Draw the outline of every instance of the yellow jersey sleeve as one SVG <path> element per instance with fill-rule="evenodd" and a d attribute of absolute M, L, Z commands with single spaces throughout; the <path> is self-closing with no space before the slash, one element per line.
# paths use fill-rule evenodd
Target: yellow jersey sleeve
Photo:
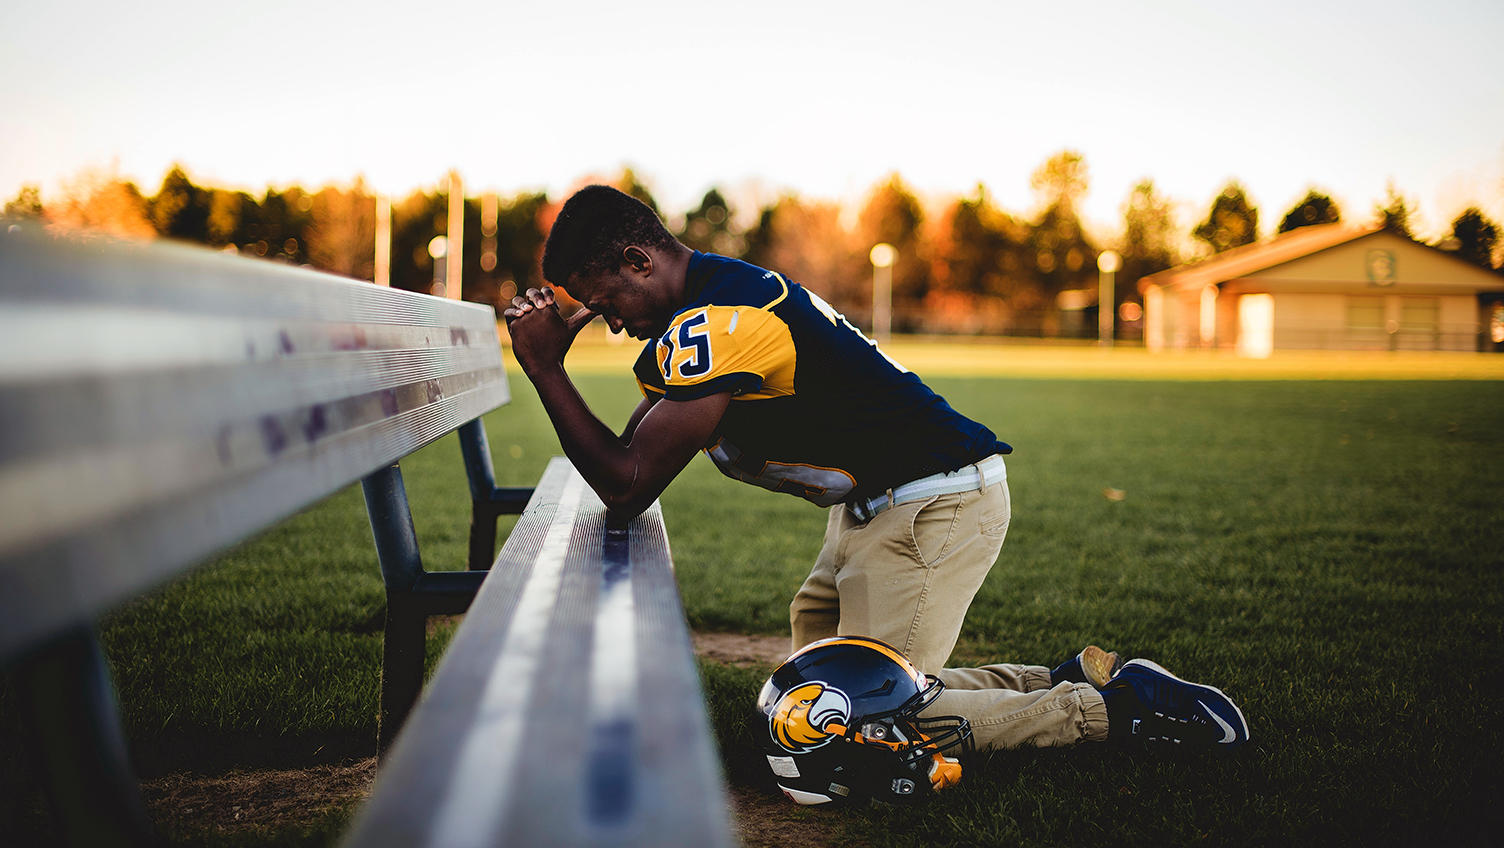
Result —
<path fill-rule="evenodd" d="M 656 355 L 657 343 L 655 339 L 645 343 L 633 365 L 633 373 L 639 388 L 644 397 L 648 399 L 655 399 L 664 397 L 664 388 L 662 376 L 656 365 Z"/>
<path fill-rule="evenodd" d="M 668 331 L 658 340 L 655 352 L 658 370 L 668 399 L 687 400 L 729 390 L 736 399 L 749 400 L 793 395 L 796 360 L 795 346 L 788 326 L 770 311 L 749 306 L 710 306 L 692 308 L 676 316 Z"/>

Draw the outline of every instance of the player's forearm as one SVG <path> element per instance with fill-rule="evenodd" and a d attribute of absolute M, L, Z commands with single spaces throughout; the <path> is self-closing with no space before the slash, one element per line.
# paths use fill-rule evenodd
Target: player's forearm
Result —
<path fill-rule="evenodd" d="M 661 492 L 661 486 L 654 486 L 641 475 L 641 459 L 630 444 L 626 444 L 592 412 L 562 367 L 557 365 L 529 375 L 555 428 L 564 452 L 581 475 L 611 511 L 621 517 L 635 516 L 648 508 Z"/>

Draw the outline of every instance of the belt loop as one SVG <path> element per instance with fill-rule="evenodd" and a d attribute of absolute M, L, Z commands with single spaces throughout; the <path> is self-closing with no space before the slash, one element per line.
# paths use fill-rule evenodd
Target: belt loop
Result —
<path fill-rule="evenodd" d="M 895 506 L 894 493 L 893 489 L 889 488 L 887 491 L 887 508 L 891 509 Z"/>
<path fill-rule="evenodd" d="M 984 490 L 987 486 L 986 474 L 982 464 L 983 460 L 974 464 L 980 480 L 978 490 Z"/>

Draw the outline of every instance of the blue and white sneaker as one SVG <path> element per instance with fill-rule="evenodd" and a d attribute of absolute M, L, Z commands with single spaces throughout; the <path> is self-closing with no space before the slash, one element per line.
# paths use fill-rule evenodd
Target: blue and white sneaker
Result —
<path fill-rule="evenodd" d="M 1143 659 L 1133 659 L 1126 663 L 1103 690 L 1103 696 L 1108 705 L 1113 735 L 1133 740 L 1222 749 L 1233 748 L 1246 742 L 1250 737 L 1246 721 L 1240 709 L 1219 689 L 1182 680 L 1154 662 Z M 1127 715 L 1113 716 L 1114 711 L 1125 709 Z"/>

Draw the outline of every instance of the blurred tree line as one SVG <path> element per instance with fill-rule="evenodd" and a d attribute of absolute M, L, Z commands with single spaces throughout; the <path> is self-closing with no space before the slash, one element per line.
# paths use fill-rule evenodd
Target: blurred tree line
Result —
<path fill-rule="evenodd" d="M 155 194 L 147 197 L 136 185 L 107 172 L 89 169 L 64 184 L 58 200 L 43 205 L 38 186 L 28 185 L 3 210 L 7 216 L 40 218 L 57 227 L 99 231 L 126 238 L 160 237 L 201 244 L 228 252 L 317 269 L 358 279 L 374 279 L 377 196 L 360 178 L 345 186 L 329 185 L 312 192 L 301 187 L 269 188 L 258 197 L 247 192 L 196 184 L 180 165 L 168 170 Z M 546 230 L 541 228 L 546 196 L 525 192 L 498 202 L 494 233 L 483 232 L 481 198 L 465 198 L 465 256 L 477 259 L 465 262 L 463 291 L 468 300 L 497 304 L 504 289 L 540 284 L 539 260 Z M 447 235 L 448 195 L 442 190 L 418 190 L 391 203 L 390 282 L 396 288 L 429 292 L 435 274 L 428 244 L 437 235 Z"/>
<path fill-rule="evenodd" d="M 1035 209 L 1025 216 L 998 208 L 981 183 L 968 195 L 927 206 L 897 173 L 874 185 L 856 210 L 788 193 L 744 216 L 717 187 L 669 228 L 690 248 L 744 259 L 776 270 L 819 293 L 859 325 L 871 323 L 871 245 L 884 241 L 899 250 L 893 274 L 893 329 L 904 332 L 1095 336 L 1098 256 L 1108 248 L 1122 255 L 1113 308 L 1125 335 L 1134 336 L 1141 278 L 1175 265 L 1251 244 L 1259 239 L 1259 211 L 1241 184 L 1233 180 L 1214 197 L 1204 219 L 1188 231 L 1176 223 L 1175 206 L 1148 178 L 1135 185 L 1121 205 L 1121 223 L 1114 234 L 1089 232 L 1078 211 L 1091 183 L 1086 159 L 1077 151 L 1063 150 L 1043 162 L 1031 175 Z M 86 170 L 63 185 L 59 197 L 44 204 L 39 188 L 28 184 L 3 209 L 7 216 L 45 219 L 51 226 L 102 231 L 129 238 L 169 238 L 367 280 L 374 278 L 377 197 L 362 180 L 310 191 L 297 186 L 260 194 L 196 184 L 181 166 L 173 166 L 152 196 L 108 171 Z M 464 298 L 500 306 L 525 287 L 541 284 L 541 247 L 562 201 L 536 192 L 493 198 L 465 198 Z M 391 285 L 428 292 L 435 273 L 429 242 L 447 231 L 448 196 L 444 185 L 391 200 Z M 1467 209 L 1437 245 L 1485 268 L 1499 267 L 1499 227 L 1476 208 Z M 1277 234 L 1344 220 L 1335 200 L 1313 188 L 1280 219 Z M 1374 209 L 1373 222 L 1410 238 L 1414 204 L 1390 186 L 1386 200 Z M 646 185 L 628 168 L 607 182 L 636 197 L 669 220 Z"/>

